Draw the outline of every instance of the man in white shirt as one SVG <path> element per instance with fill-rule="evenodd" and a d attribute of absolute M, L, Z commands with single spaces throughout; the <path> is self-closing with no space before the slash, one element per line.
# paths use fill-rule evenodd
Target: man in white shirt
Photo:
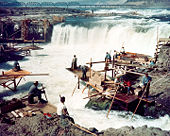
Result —
<path fill-rule="evenodd" d="M 62 102 L 58 104 L 57 109 L 57 114 L 63 119 L 67 118 L 69 120 L 73 123 L 74 123 L 74 119 L 71 117 L 70 117 L 66 107 L 64 103 L 65 101 L 65 97 L 63 96 L 61 97 L 60 95 L 60 102 Z"/>

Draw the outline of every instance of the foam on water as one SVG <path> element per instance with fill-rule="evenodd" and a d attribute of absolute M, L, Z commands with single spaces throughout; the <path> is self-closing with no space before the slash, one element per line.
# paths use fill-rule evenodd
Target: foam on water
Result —
<path fill-rule="evenodd" d="M 47 95 L 49 99 L 49 102 L 55 105 L 59 104 L 59 94 L 66 96 L 66 104 L 71 116 L 74 117 L 76 123 L 86 127 L 95 127 L 100 130 L 106 129 L 111 127 L 115 128 L 119 128 L 123 126 L 132 126 L 136 127 L 145 125 L 162 128 L 164 130 L 169 130 L 170 122 L 170 117 L 167 115 L 158 119 L 152 119 L 135 115 L 132 121 L 131 119 L 131 113 L 125 112 L 111 111 L 109 115 L 109 119 L 106 118 L 107 111 L 96 111 L 89 109 L 84 108 L 85 104 L 87 103 L 88 99 L 83 99 L 83 97 L 87 96 L 87 89 L 83 95 L 81 92 L 84 87 L 81 84 L 81 89 L 77 89 L 73 97 L 71 95 L 74 88 L 77 82 L 77 80 L 72 73 L 68 72 L 65 68 L 70 67 L 73 55 L 76 54 L 78 58 L 78 65 L 84 64 L 89 61 L 92 56 L 94 61 L 100 60 L 104 60 L 105 52 L 108 51 L 112 53 L 114 49 L 119 50 L 124 42 L 124 44 L 126 51 L 142 53 L 147 54 L 152 56 L 155 50 L 157 29 L 159 23 L 160 37 L 168 37 L 169 35 L 170 26 L 168 24 L 159 22 L 151 21 L 145 24 L 141 24 L 142 20 L 127 20 L 120 20 L 122 23 L 117 22 L 117 24 L 111 25 L 108 23 L 100 23 L 90 28 L 91 22 L 87 25 L 88 27 L 82 25 L 60 24 L 55 26 L 54 29 L 51 43 L 43 46 L 44 50 L 34 51 L 30 52 L 33 54 L 24 61 L 20 61 L 20 64 L 23 69 L 31 71 L 33 73 L 49 73 L 49 77 L 41 77 L 43 76 L 35 77 L 31 76 L 25 77 L 26 81 L 21 82 L 20 90 L 18 94 L 5 97 L 6 99 L 10 99 L 13 97 L 19 97 L 25 95 L 27 92 L 23 90 L 27 90 L 30 85 L 23 85 L 27 82 L 32 82 L 36 80 L 42 83 L 46 86 Z M 148 25 L 149 27 L 146 31 L 145 29 Z M 8 64 L 13 64 L 13 62 L 8 62 Z M 2 90 L 6 92 L 4 88 L 0 88 Z M 137 28 L 141 26 L 141 29 Z"/>

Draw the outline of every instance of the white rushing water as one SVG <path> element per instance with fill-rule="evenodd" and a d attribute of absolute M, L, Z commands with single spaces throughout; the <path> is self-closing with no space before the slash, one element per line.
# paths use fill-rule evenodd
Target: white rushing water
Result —
<path fill-rule="evenodd" d="M 74 54 L 76 54 L 78 58 L 78 65 L 84 64 L 90 60 L 91 57 L 95 61 L 99 60 L 104 59 L 106 51 L 113 53 L 113 49 L 119 50 L 124 43 L 126 51 L 142 53 L 147 54 L 153 56 L 155 49 L 157 34 L 157 28 L 159 25 L 159 33 L 160 37 L 168 37 L 169 35 L 170 26 L 164 22 L 157 22 L 154 20 L 139 19 L 141 20 L 133 19 L 127 19 L 115 20 L 108 18 L 99 21 L 96 23 L 101 25 L 93 25 L 93 27 L 87 27 L 78 25 L 64 24 L 59 24 L 55 26 L 53 31 L 52 42 L 47 45 L 43 46 L 44 50 L 32 51 L 32 55 L 25 60 L 19 62 L 22 68 L 23 69 L 28 70 L 34 73 L 49 73 L 49 76 L 45 77 L 25 77 L 26 81 L 22 81 L 23 86 L 18 87 L 21 90 L 28 90 L 28 86 L 31 84 L 23 85 L 27 82 L 32 82 L 36 80 L 42 83 L 46 86 L 47 95 L 50 103 L 57 105 L 59 102 L 59 94 L 66 96 L 66 104 L 71 115 L 75 120 L 75 122 L 83 126 L 88 127 L 95 127 L 100 130 L 106 129 L 111 127 L 115 128 L 119 128 L 123 126 L 132 126 L 136 127 L 146 125 L 154 127 L 158 127 L 164 130 L 169 130 L 170 122 L 170 117 L 167 115 L 158 119 L 151 119 L 135 115 L 132 121 L 131 119 L 131 113 L 125 112 L 111 111 L 109 115 L 109 119 L 106 118 L 107 111 L 95 111 L 84 107 L 88 100 L 82 98 L 87 96 L 87 91 L 86 89 L 83 95 L 81 92 L 84 87 L 83 86 L 75 92 L 74 96 L 71 96 L 73 90 L 77 82 L 77 80 L 72 73 L 68 72 L 65 68 L 71 66 L 71 62 Z M 19 91 L 19 93 L 11 96 L 5 97 L 6 99 L 10 99 L 13 97 L 19 97 L 24 95 L 28 92 L 23 92 Z M 5 88 L 0 88 L 2 90 L 6 92 Z M 13 64 L 13 62 L 9 62 L 6 64 Z M 88 26 L 90 26 L 90 22 Z M 110 24 L 114 24 L 110 26 Z"/>

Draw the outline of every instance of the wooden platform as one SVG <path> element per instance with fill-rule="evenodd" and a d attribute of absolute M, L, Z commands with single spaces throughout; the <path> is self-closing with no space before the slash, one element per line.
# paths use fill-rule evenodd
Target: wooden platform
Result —
<path fill-rule="evenodd" d="M 116 94 L 116 95 L 115 99 L 119 100 L 128 104 L 133 102 L 138 99 L 138 96 L 134 95 L 128 95 L 123 93 L 119 94 L 120 93 Z"/>
<path fill-rule="evenodd" d="M 24 76 L 31 74 L 30 72 L 25 70 L 21 70 L 16 72 L 12 69 L 10 70 L 5 72 L 1 75 L 0 76 L 0 85 L 4 87 L 6 87 L 11 90 L 14 91 L 16 91 L 17 87 Z M 10 86 L 13 85 L 13 87 Z"/>
<path fill-rule="evenodd" d="M 43 104 L 38 103 L 34 104 L 26 105 L 26 107 L 20 108 L 10 111 L 6 113 L 8 117 L 9 116 L 11 118 L 17 118 L 24 117 L 26 116 L 31 117 L 37 114 L 48 113 L 55 113 L 57 112 L 57 108 L 53 105 L 49 103 Z"/>
<path fill-rule="evenodd" d="M 10 70 L 5 72 L 3 76 L 9 77 L 13 77 L 18 78 L 31 74 L 31 72 L 24 70 L 22 70 L 22 69 L 18 71 L 14 71 L 13 69 Z"/>

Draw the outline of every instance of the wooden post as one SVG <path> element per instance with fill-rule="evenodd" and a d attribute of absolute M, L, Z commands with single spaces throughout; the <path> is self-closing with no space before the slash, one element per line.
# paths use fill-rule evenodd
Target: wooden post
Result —
<path fill-rule="evenodd" d="M 92 65 L 92 58 L 90 58 L 90 79 L 92 75 L 91 69 Z"/>
<path fill-rule="evenodd" d="M 14 91 L 16 91 L 17 87 L 16 83 L 16 79 L 15 77 L 13 81 L 14 85 Z"/>
<path fill-rule="evenodd" d="M 113 69 L 115 64 L 115 59 L 113 55 L 112 67 Z"/>
<path fill-rule="evenodd" d="M 114 73 L 112 68 L 112 70 L 112 78 L 113 80 L 113 75 Z"/>
<path fill-rule="evenodd" d="M 44 41 L 46 41 L 47 29 L 47 20 L 44 20 Z"/>
<path fill-rule="evenodd" d="M 78 89 L 80 89 L 80 78 L 78 76 Z"/>
<path fill-rule="evenodd" d="M 107 61 L 105 61 L 105 73 L 104 80 L 106 80 L 107 72 Z"/>

